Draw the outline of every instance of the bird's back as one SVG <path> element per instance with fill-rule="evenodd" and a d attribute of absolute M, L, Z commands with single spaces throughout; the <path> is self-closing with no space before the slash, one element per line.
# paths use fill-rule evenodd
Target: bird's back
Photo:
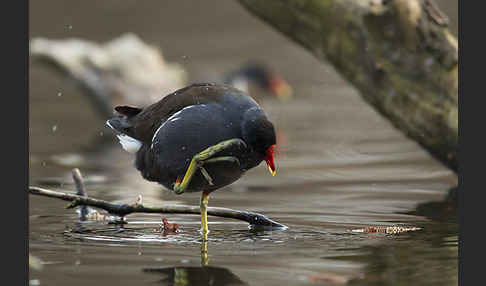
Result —
<path fill-rule="evenodd" d="M 178 90 L 164 97 L 159 101 L 141 110 L 141 112 L 131 118 L 133 134 L 131 136 L 143 142 L 150 142 L 161 123 L 166 121 L 176 113 L 187 107 L 202 104 L 217 103 L 226 108 L 224 111 L 237 117 L 245 110 L 259 105 L 253 99 L 241 91 L 229 85 L 220 85 L 209 83 L 198 83 Z"/>

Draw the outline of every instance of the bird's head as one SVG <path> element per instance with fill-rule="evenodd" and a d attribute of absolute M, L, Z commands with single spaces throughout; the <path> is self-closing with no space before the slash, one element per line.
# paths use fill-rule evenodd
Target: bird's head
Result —
<path fill-rule="evenodd" d="M 272 175 L 276 175 L 275 157 L 274 159 L 276 144 L 276 135 L 274 126 L 267 118 L 262 109 L 258 108 L 251 108 L 245 113 L 242 127 L 243 137 L 246 142 L 257 152 L 258 152 L 266 163 L 269 170 Z"/>

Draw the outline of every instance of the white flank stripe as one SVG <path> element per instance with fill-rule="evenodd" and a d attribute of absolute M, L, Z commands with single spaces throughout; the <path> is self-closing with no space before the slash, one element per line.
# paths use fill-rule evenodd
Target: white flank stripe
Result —
<path fill-rule="evenodd" d="M 152 138 L 151 150 L 152 149 L 153 149 L 157 134 L 164 126 L 167 122 L 174 122 L 180 119 L 180 117 L 178 117 L 181 113 L 183 111 L 191 108 L 197 106 L 196 105 L 192 105 L 185 107 L 171 116 L 164 122 L 161 124 L 154 134 Z M 198 106 L 205 106 L 205 104 L 201 104 Z"/>
<path fill-rule="evenodd" d="M 151 149 L 153 149 L 155 141 L 157 135 L 160 130 L 165 124 L 168 121 L 166 121 L 162 123 L 159 127 L 154 134 L 153 139 L 152 137 Z"/>
<path fill-rule="evenodd" d="M 107 125 L 112 129 L 114 129 L 114 127 L 109 123 L 109 119 L 108 121 L 107 119 L 106 124 Z"/>

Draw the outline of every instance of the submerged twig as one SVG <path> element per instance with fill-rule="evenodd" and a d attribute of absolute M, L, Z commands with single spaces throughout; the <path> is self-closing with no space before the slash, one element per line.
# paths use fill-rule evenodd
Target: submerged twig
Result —
<path fill-rule="evenodd" d="M 167 219 L 168 218 L 162 218 L 162 224 L 158 227 L 153 230 L 156 232 L 161 233 L 165 236 L 166 235 L 170 235 L 179 233 L 179 225 L 175 223 L 169 223 Z"/>
<path fill-rule="evenodd" d="M 421 230 L 423 228 L 411 226 L 390 226 L 386 227 L 376 226 L 371 226 L 363 228 L 359 229 L 355 229 L 351 231 L 353 232 L 364 233 L 379 233 L 392 234 L 396 234 L 405 232 Z"/>
<path fill-rule="evenodd" d="M 44 196 L 71 202 L 67 208 L 72 208 L 84 205 L 103 209 L 111 214 L 123 217 L 133 213 L 150 213 L 173 214 L 200 214 L 199 206 L 173 205 L 150 206 L 139 203 L 133 204 L 119 204 L 93 198 L 55 191 L 33 186 L 29 186 L 29 194 Z M 208 215 L 241 220 L 248 222 L 252 227 L 274 229 L 284 229 L 288 227 L 272 220 L 261 214 L 245 211 L 233 210 L 228 208 L 212 207 L 208 207 Z"/>

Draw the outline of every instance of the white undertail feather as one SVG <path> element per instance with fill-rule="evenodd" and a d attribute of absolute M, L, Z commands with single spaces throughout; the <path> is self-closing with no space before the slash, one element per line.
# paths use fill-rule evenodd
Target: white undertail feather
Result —
<path fill-rule="evenodd" d="M 122 145 L 123 149 L 130 153 L 135 153 L 141 148 L 142 144 L 140 141 L 129 136 L 124 134 L 119 134 L 121 135 L 117 135 L 120 144 Z"/>

